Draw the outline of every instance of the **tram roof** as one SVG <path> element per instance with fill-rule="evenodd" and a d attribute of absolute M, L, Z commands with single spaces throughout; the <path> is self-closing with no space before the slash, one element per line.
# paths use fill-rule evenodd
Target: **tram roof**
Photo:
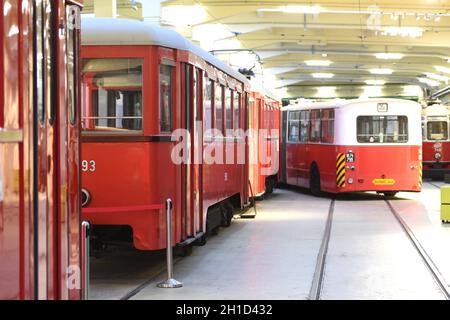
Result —
<path fill-rule="evenodd" d="M 249 84 L 247 78 L 211 54 L 185 38 L 176 31 L 149 23 L 140 21 L 125 19 L 101 18 L 82 18 L 82 30 L 81 37 L 82 45 L 90 46 L 97 45 L 155 45 L 182 50 L 189 51 L 203 59 L 229 75 L 244 83 Z"/>
<path fill-rule="evenodd" d="M 339 108 L 343 108 L 359 104 L 372 103 L 397 103 L 408 104 L 416 106 L 419 105 L 417 102 L 412 101 L 403 99 L 385 98 L 367 98 L 363 99 L 347 99 L 349 100 L 341 99 L 337 99 L 329 101 L 324 102 L 308 103 L 308 102 L 300 104 L 301 103 L 294 103 L 287 106 L 283 108 L 283 111 L 288 110 L 312 110 L 316 109 Z"/>

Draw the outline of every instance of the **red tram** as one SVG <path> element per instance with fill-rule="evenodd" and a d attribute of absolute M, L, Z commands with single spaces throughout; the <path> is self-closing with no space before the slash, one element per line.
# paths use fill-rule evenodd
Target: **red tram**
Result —
<path fill-rule="evenodd" d="M 2 75 L 0 82 L 0 277 L 0 299 L 79 299 L 81 294 L 80 254 L 79 153 L 79 96 L 79 74 L 78 70 L 79 44 L 79 17 L 82 1 L 60 1 L 38 0 L 34 1 L 2 1 L 0 6 L 1 26 L 1 52 L 0 67 Z"/>
<path fill-rule="evenodd" d="M 367 99 L 365 100 L 339 100 L 302 106 L 295 104 L 283 109 L 283 145 L 283 180 L 289 184 L 310 188 L 314 195 L 320 195 L 322 191 L 333 193 L 360 191 L 375 191 L 391 197 L 399 191 L 420 192 L 422 184 L 421 161 L 422 157 L 420 126 L 420 105 L 414 102 L 396 99 Z"/>
<path fill-rule="evenodd" d="M 244 134 L 248 129 L 266 125 L 279 132 L 278 118 L 278 105 L 273 101 L 258 105 L 259 121 L 251 122 L 248 117 L 249 83 L 246 78 L 213 56 L 194 45 L 174 31 L 138 21 L 118 19 L 84 19 L 82 30 L 82 89 L 83 93 L 82 138 L 83 218 L 92 222 L 94 238 L 103 242 L 124 240 L 133 242 L 135 248 L 142 250 L 155 250 L 165 248 L 166 223 L 163 205 L 168 197 L 174 201 L 174 244 L 185 245 L 196 241 L 202 245 L 206 240 L 205 235 L 231 223 L 234 209 L 241 208 L 248 203 L 250 195 L 249 186 L 257 184 L 249 176 L 248 162 L 251 154 L 257 151 L 247 143 L 252 137 Z M 275 179 L 278 170 L 265 170 L 265 179 Z M 278 158 L 278 146 L 266 151 L 273 158 Z M 278 144 L 277 133 L 271 139 L 273 145 Z M 261 140 L 267 141 L 268 135 L 263 134 Z"/>
<path fill-rule="evenodd" d="M 444 178 L 445 174 L 450 173 L 450 151 L 449 128 L 450 111 L 448 107 L 443 105 L 436 104 L 424 108 L 422 112 L 422 125 L 423 147 L 423 164 L 424 176 L 430 178 Z"/>

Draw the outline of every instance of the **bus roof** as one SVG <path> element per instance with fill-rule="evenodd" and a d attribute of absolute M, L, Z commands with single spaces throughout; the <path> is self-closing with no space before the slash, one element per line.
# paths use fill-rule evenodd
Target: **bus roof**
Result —
<path fill-rule="evenodd" d="M 101 18 L 82 18 L 81 39 L 83 45 L 87 46 L 102 45 L 153 45 L 160 46 L 187 51 L 189 51 L 203 59 L 229 75 L 248 85 L 249 83 L 247 78 L 226 64 L 208 52 L 202 49 L 185 38 L 176 31 L 145 22 L 125 19 Z"/>
<path fill-rule="evenodd" d="M 296 102 L 287 106 L 282 109 L 284 110 L 309 110 L 320 109 L 339 108 L 343 108 L 353 106 L 358 104 L 373 103 L 397 103 L 408 104 L 416 106 L 419 104 L 413 101 L 401 99 L 383 98 L 366 98 L 364 99 L 351 99 L 347 100 L 343 99 L 335 99 L 330 101 L 314 103 L 302 103 L 300 104 Z"/>

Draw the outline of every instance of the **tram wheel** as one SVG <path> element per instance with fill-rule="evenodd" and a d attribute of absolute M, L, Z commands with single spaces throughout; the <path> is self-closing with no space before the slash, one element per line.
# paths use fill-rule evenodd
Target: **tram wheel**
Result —
<path fill-rule="evenodd" d="M 315 196 L 321 196 L 322 192 L 321 193 L 320 178 L 320 173 L 318 168 L 317 165 L 313 164 L 311 167 L 310 172 L 310 187 L 311 193 Z"/>
<path fill-rule="evenodd" d="M 222 209 L 222 227 L 229 227 L 231 224 L 233 217 L 234 210 L 233 206 L 229 203 L 228 203 L 224 205 Z"/>
<path fill-rule="evenodd" d="M 179 248 L 178 247 L 177 253 L 179 256 L 184 257 L 190 256 L 192 253 L 193 249 L 192 245 L 186 245 Z"/>
<path fill-rule="evenodd" d="M 395 191 L 390 191 L 386 192 L 383 192 L 383 193 L 385 197 L 390 197 L 388 198 L 396 197 L 394 196 L 398 193 Z"/>
<path fill-rule="evenodd" d="M 206 245 L 207 241 L 207 239 L 206 234 L 204 234 L 194 242 L 195 245 L 202 246 Z"/>
<path fill-rule="evenodd" d="M 267 180 L 266 178 L 265 189 L 267 194 L 269 194 L 273 193 L 274 187 L 274 179 L 272 178 L 268 178 Z"/>

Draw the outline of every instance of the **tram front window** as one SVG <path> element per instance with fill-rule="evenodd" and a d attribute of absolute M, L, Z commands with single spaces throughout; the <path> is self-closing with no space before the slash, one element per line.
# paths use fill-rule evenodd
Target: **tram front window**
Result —
<path fill-rule="evenodd" d="M 359 116 L 357 119 L 357 141 L 360 143 L 406 143 L 408 140 L 408 120 L 406 116 Z"/>
<path fill-rule="evenodd" d="M 447 140 L 448 138 L 448 125 L 446 121 L 433 121 L 427 123 L 427 139 L 430 140 Z"/>
<path fill-rule="evenodd" d="M 84 103 L 82 117 L 82 125 L 84 131 L 89 131 L 107 133 L 133 133 L 142 131 L 143 123 L 143 112 L 142 87 L 143 77 L 142 73 L 143 67 L 143 59 L 138 59 L 84 59 L 82 62 L 82 72 Z"/>

